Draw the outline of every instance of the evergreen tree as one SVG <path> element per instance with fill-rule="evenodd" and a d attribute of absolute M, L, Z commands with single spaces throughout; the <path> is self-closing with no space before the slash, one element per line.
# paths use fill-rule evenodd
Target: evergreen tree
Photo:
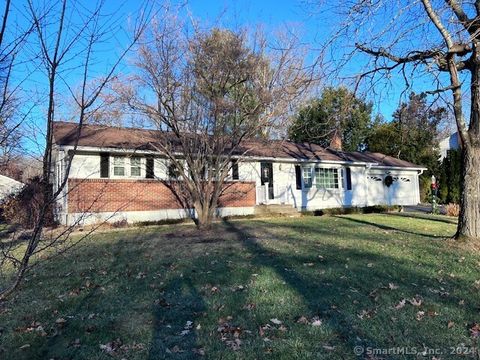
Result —
<path fill-rule="evenodd" d="M 299 142 L 308 142 L 318 144 L 325 147 L 329 147 L 332 137 L 336 133 L 341 135 L 343 151 L 356 151 L 362 148 L 366 138 L 371 121 L 372 104 L 357 98 L 354 94 L 344 87 L 336 88 L 325 88 L 322 94 L 321 98 L 313 100 L 300 110 L 289 130 L 289 137 L 292 141 Z"/>
<path fill-rule="evenodd" d="M 393 118 L 391 122 L 379 121 L 373 124 L 369 135 L 367 139 L 367 150 L 374 152 L 378 152 L 427 167 L 429 169 L 420 177 L 421 189 L 421 195 L 424 200 L 430 192 L 431 175 L 439 176 L 440 169 L 438 140 L 439 134 L 439 125 L 447 118 L 447 110 L 442 107 L 432 108 L 427 102 L 426 94 L 419 94 L 411 93 L 408 102 L 402 103 L 394 113 Z"/>
<path fill-rule="evenodd" d="M 454 203 L 458 204 L 460 200 L 461 192 L 461 149 L 452 149 L 447 152 L 447 156 L 443 159 L 440 170 L 440 176 L 439 180 L 441 201 L 445 203 Z"/>

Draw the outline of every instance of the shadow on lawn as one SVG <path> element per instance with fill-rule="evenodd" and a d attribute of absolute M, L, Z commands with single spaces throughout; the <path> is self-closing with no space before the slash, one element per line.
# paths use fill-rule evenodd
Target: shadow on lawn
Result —
<path fill-rule="evenodd" d="M 249 290 L 234 292 L 229 289 L 236 284 L 248 284 L 252 272 L 262 268 L 270 269 L 301 297 L 310 314 L 293 313 L 290 319 L 282 319 L 291 324 L 300 316 L 319 316 L 333 333 L 321 343 L 315 337 L 303 338 L 297 334 L 286 333 L 286 337 L 295 336 L 321 355 L 327 352 L 322 345 L 332 345 L 337 348 L 330 358 L 354 358 L 352 348 L 357 345 L 381 347 L 429 345 L 430 335 L 439 329 L 430 329 L 421 323 L 402 328 L 405 323 L 392 323 L 386 309 L 391 309 L 402 297 L 411 298 L 419 293 L 433 309 L 457 308 L 459 298 L 452 296 L 447 298 L 428 290 L 440 286 L 428 275 L 436 272 L 429 264 L 415 263 L 393 257 L 386 253 L 375 253 L 364 246 L 358 249 L 350 244 L 344 248 L 331 242 L 312 241 L 308 235 L 329 236 L 332 229 L 316 223 L 299 225 L 293 221 L 276 225 L 266 222 L 239 222 L 225 221 L 218 228 L 217 238 L 221 238 L 227 245 L 199 235 L 183 236 L 158 233 L 144 234 L 116 241 L 107 248 L 103 245 L 93 245 L 80 257 L 85 264 L 90 255 L 101 257 L 103 252 L 111 254 L 112 262 L 102 265 L 109 269 L 108 275 L 95 282 L 98 286 L 91 289 L 77 302 L 74 310 L 67 310 L 75 314 L 109 313 L 110 317 L 100 317 L 96 324 L 98 335 L 91 341 L 92 351 L 89 355 L 98 354 L 98 346 L 120 337 L 127 344 L 142 339 L 147 347 L 142 354 L 149 360 L 164 358 L 188 359 L 201 357 L 191 350 L 204 346 L 209 359 L 212 348 L 216 355 L 233 352 L 218 338 L 217 321 L 220 316 L 219 304 L 211 292 L 211 286 L 218 286 L 231 303 L 234 319 L 250 325 L 254 334 L 250 338 L 257 358 L 262 356 L 264 341 L 257 333 L 258 327 L 264 325 L 253 313 L 243 309 Z M 68 323 L 65 332 L 47 340 L 43 347 L 42 358 L 59 357 L 57 351 L 77 337 L 85 337 L 85 325 L 78 323 L 75 328 Z M 146 315 L 143 325 L 148 324 L 148 339 L 142 338 L 139 330 L 131 325 L 129 334 L 122 324 Z M 342 216 L 338 218 L 339 226 L 358 223 L 409 233 L 403 230 Z M 175 262 L 182 246 L 191 250 L 180 269 L 175 269 Z M 359 321 L 358 316 L 362 310 L 373 311 L 369 324 Z M 208 246 L 212 256 L 204 258 L 194 250 L 203 245 Z M 82 358 L 75 348 L 61 355 L 60 358 Z M 462 279 L 454 279 L 444 288 L 451 286 L 468 288 Z M 208 335 L 198 339 L 195 327 L 201 323 Z M 389 281 L 401 287 L 398 292 L 388 290 Z M 247 265 L 252 266 L 246 272 L 237 271 L 236 266 Z M 361 240 L 364 235 L 350 234 L 352 242 Z M 305 263 L 312 263 L 327 272 L 320 273 Z M 142 270 L 148 273 L 145 280 L 137 277 Z M 473 313 L 477 310 L 466 304 L 464 310 Z M 241 256 L 237 247 L 246 251 L 247 257 Z M 301 255 L 292 251 L 295 247 L 303 250 Z M 263 242 L 265 238 L 273 241 L 273 246 Z M 193 321 L 193 329 L 188 329 L 187 321 Z M 216 268 L 213 264 L 216 260 L 223 265 Z M 319 261 L 318 254 L 325 254 L 325 259 Z M 277 245 L 287 247 L 281 251 L 276 249 Z M 415 235 L 433 237 L 429 235 L 410 232 Z M 375 313 L 386 312 L 377 319 Z M 368 328 L 374 321 L 376 329 Z M 242 347 L 236 357 L 241 359 Z M 182 330 L 191 330 L 182 336 Z M 230 254 L 228 246 L 234 247 Z M 158 274 L 154 281 L 152 274 Z"/>
<path fill-rule="evenodd" d="M 386 230 L 404 233 L 407 234 L 425 237 L 439 239 L 445 239 L 446 237 L 447 236 L 442 236 L 425 233 L 424 233 L 402 229 L 398 227 L 389 226 L 387 225 L 381 224 L 374 222 L 351 217 L 349 216 L 344 215 L 340 216 L 336 216 L 334 217 L 345 219 L 360 224 L 373 226 L 381 229 Z"/>
<path fill-rule="evenodd" d="M 421 219 L 431 221 L 440 222 L 448 224 L 452 224 L 456 225 L 458 221 L 457 222 L 457 218 L 453 217 L 447 217 L 444 215 L 425 214 L 421 213 L 406 212 L 400 213 L 402 212 L 386 212 L 385 215 L 400 217 L 416 219 Z"/>
<path fill-rule="evenodd" d="M 273 238 L 277 237 L 278 241 L 282 241 L 274 231 L 264 228 L 259 234 L 255 234 L 255 229 L 238 225 L 233 222 L 225 221 L 225 225 L 228 231 L 235 234 L 252 255 L 251 262 L 258 267 L 267 267 L 273 270 L 292 288 L 301 295 L 310 312 L 310 316 L 319 315 L 334 332 L 336 338 L 331 344 L 317 344 L 317 353 L 328 353 L 321 345 L 333 345 L 344 349 L 343 356 L 353 356 L 353 348 L 358 345 L 385 348 L 392 346 L 422 346 L 429 341 L 422 338 L 421 333 L 413 334 L 411 338 L 402 340 L 403 332 L 408 333 L 410 329 L 398 329 L 399 325 L 385 323 L 383 319 L 379 321 L 377 333 L 369 331 L 368 327 L 358 326 L 358 317 L 363 309 L 375 312 L 380 305 L 376 299 L 377 295 L 383 297 L 383 301 L 389 303 L 391 309 L 403 297 L 412 298 L 419 294 L 428 300 L 429 305 L 439 309 L 456 308 L 460 299 L 452 296 L 448 298 L 430 293 L 431 289 L 435 288 L 430 277 L 416 270 L 414 264 L 400 261 L 387 255 L 381 255 L 349 249 L 336 248 L 328 244 L 330 253 L 338 252 L 339 257 L 322 261 L 322 267 L 333 270 L 330 275 L 314 277 L 302 269 L 302 265 L 318 260 L 316 252 L 310 256 L 280 253 L 262 245 L 262 237 Z M 344 259 L 350 260 L 352 279 L 344 278 L 341 274 L 345 269 Z M 403 289 L 402 295 L 389 292 L 388 287 L 390 281 Z M 302 245 L 308 244 L 309 240 L 287 239 Z M 347 299 L 358 301 L 356 305 L 343 303 Z M 370 262 L 375 264 L 374 269 L 367 266 Z M 370 225 L 378 225 L 365 221 L 358 221 Z M 429 236 L 431 235 L 413 233 L 420 236 Z M 317 228 L 317 234 L 323 230 Z M 421 270 L 429 270 L 424 266 Z M 295 314 L 297 318 L 303 314 Z M 475 312 L 474 307 L 470 311 Z"/>

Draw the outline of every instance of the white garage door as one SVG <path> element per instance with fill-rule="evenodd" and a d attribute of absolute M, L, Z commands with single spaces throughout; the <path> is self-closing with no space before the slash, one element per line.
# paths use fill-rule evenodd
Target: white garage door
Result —
<path fill-rule="evenodd" d="M 393 179 L 394 180 L 388 191 L 389 198 L 389 203 L 393 205 L 413 205 L 417 202 L 415 200 L 416 198 L 415 183 L 412 176 L 402 176 L 394 176 Z"/>
<path fill-rule="evenodd" d="M 379 205 L 386 204 L 385 192 L 385 188 L 382 175 L 367 175 L 368 195 L 368 205 Z"/>

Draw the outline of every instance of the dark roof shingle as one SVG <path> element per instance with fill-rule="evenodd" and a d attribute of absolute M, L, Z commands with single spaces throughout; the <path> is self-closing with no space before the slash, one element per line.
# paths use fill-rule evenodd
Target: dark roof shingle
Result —
<path fill-rule="evenodd" d="M 406 161 L 379 153 L 361 152 L 344 152 L 322 147 L 316 144 L 304 143 L 297 143 L 281 140 L 246 140 L 242 144 L 237 153 L 255 157 L 272 158 L 283 158 L 296 159 L 302 161 L 337 161 L 374 163 L 383 166 L 420 168 L 424 167 Z M 77 146 L 145 150 L 155 150 L 154 144 L 160 141 L 159 131 L 155 130 L 116 127 L 100 125 L 92 125 L 83 125 Z M 77 124 L 69 122 L 55 122 L 53 126 L 53 133 L 54 141 L 57 145 L 70 146 L 75 144 L 78 129 Z"/>

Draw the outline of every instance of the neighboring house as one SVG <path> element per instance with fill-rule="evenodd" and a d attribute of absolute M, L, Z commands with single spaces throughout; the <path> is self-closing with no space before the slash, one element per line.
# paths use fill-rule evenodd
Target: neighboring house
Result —
<path fill-rule="evenodd" d="M 457 131 L 451 135 L 443 139 L 439 142 L 440 155 L 440 159 L 439 160 L 441 161 L 447 156 L 448 150 L 455 149 L 459 149 L 460 147 L 460 139 Z"/>
<path fill-rule="evenodd" d="M 257 206 L 283 205 L 299 211 L 337 207 L 366 206 L 383 204 L 394 205 L 411 205 L 419 203 L 419 176 L 426 168 L 402 160 L 376 153 L 344 152 L 325 148 L 312 144 L 299 144 L 278 140 L 266 141 L 244 141 L 239 158 L 234 160 L 225 192 L 220 198 L 218 216 L 246 215 L 255 213 Z M 188 217 L 189 213 L 181 205 L 168 186 L 177 180 L 169 175 L 169 163 L 164 155 L 153 150 L 152 144 L 159 141 L 159 132 L 152 130 L 121 128 L 93 125 L 84 125 L 72 162 L 66 186 L 57 202 L 56 211 L 57 220 L 63 224 L 88 223 L 125 220 L 129 222 L 150 221 Z M 77 133 L 77 124 L 57 121 L 54 125 L 54 191 L 58 186 L 64 175 L 66 163 L 65 159 L 73 150 Z"/>
<path fill-rule="evenodd" d="M 10 195 L 17 193 L 23 188 L 24 184 L 18 181 L 6 176 L 2 175 L 0 175 L 0 203 Z"/>

